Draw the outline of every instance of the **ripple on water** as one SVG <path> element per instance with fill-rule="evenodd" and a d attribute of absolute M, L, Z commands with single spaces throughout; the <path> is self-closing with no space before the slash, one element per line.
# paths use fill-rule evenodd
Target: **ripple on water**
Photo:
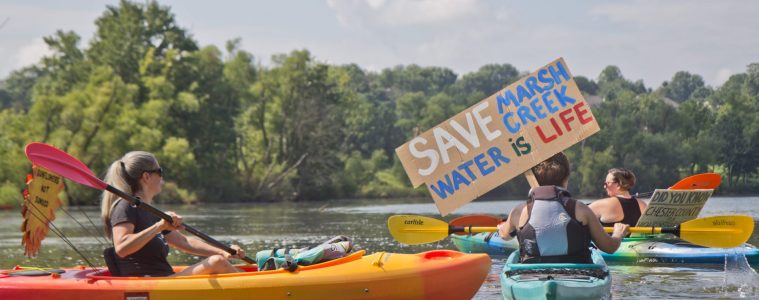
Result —
<path fill-rule="evenodd" d="M 755 298 L 759 298 L 759 275 L 749 264 L 746 258 L 743 254 L 739 254 L 734 248 L 733 253 L 726 255 L 723 282 L 723 289 L 722 294 L 728 297 L 737 296 L 741 298 L 750 297 Z"/>
<path fill-rule="evenodd" d="M 678 265 L 654 267 L 642 265 L 622 266 L 610 266 L 614 278 L 612 292 L 614 298 L 623 299 L 682 298 L 686 299 L 699 298 L 709 298 L 713 299 L 759 297 L 759 277 L 753 268 L 751 268 L 744 255 L 739 254 L 727 256 L 724 268 L 707 265 L 691 265 L 684 267 Z"/>

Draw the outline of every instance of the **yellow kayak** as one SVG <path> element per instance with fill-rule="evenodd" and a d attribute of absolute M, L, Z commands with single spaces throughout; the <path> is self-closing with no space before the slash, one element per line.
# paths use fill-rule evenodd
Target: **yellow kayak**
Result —
<path fill-rule="evenodd" d="M 486 254 L 468 254 L 447 250 L 437 250 L 414 254 L 404 254 L 380 252 L 365 256 L 362 250 L 342 258 L 310 266 L 302 266 L 292 273 L 285 270 L 258 271 L 255 265 L 240 267 L 247 271 L 242 273 L 175 277 L 111 277 L 106 268 L 89 269 L 84 267 L 57 270 L 35 271 L 21 269 L 0 271 L 0 299 L 141 299 L 150 300 L 173 299 L 391 299 L 469 299 L 474 296 L 485 279 L 490 269 L 491 260 Z"/>

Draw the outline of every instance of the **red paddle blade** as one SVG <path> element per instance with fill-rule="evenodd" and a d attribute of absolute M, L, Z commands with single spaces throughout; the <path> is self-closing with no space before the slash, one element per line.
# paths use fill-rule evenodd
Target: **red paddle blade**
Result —
<path fill-rule="evenodd" d="M 701 173 L 685 178 L 671 186 L 669 189 L 676 190 L 704 189 L 716 189 L 721 183 L 721 175 L 717 173 Z"/>
<path fill-rule="evenodd" d="M 33 163 L 78 183 L 84 185 L 100 190 L 104 190 L 108 185 L 97 178 L 91 170 L 80 161 L 67 153 L 49 145 L 35 142 L 27 145 L 25 151 L 27 158 Z"/>
<path fill-rule="evenodd" d="M 503 221 L 501 219 L 493 216 L 487 215 L 467 215 L 455 219 L 449 222 L 449 225 L 454 226 L 463 226 L 486 227 L 494 227 Z M 454 234 L 461 235 L 465 235 L 470 234 L 465 232 L 457 232 Z"/>

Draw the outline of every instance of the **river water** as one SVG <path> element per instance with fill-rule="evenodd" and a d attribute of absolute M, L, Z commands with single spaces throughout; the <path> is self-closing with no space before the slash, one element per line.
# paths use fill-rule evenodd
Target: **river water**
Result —
<path fill-rule="evenodd" d="M 415 214 L 440 217 L 431 199 L 372 199 L 301 203 L 231 204 L 207 204 L 195 206 L 156 206 L 165 211 L 172 210 L 183 216 L 187 223 L 220 241 L 237 243 L 245 248 L 252 258 L 258 250 L 285 247 L 298 247 L 316 244 L 338 235 L 348 236 L 355 242 L 354 249 L 363 249 L 370 253 L 380 251 L 415 253 L 435 249 L 455 249 L 449 239 L 430 244 L 411 246 L 400 245 L 392 239 L 386 226 L 387 217 L 397 214 Z M 696 265 L 681 265 L 653 266 L 635 265 L 610 266 L 613 279 L 612 294 L 615 299 L 708 298 L 722 299 L 745 298 L 759 298 L 759 275 L 740 257 L 727 257 L 725 265 L 716 266 Z M 81 257 L 52 232 L 45 238 L 38 258 L 24 258 L 19 228 L 22 221 L 20 210 L 0 211 L 0 270 L 15 266 L 62 267 L 85 264 Z M 54 223 L 81 253 L 96 265 L 105 265 L 100 255 L 106 246 L 100 229 L 94 229 L 87 217 L 99 226 L 99 213 L 96 207 L 68 208 L 70 216 L 59 209 Z M 723 214 L 747 214 L 759 219 L 759 197 L 713 197 L 707 202 L 700 216 Z M 475 201 L 460 209 L 454 214 L 441 218 L 447 221 L 466 214 L 504 214 L 517 204 L 517 200 Z M 494 257 L 490 275 L 477 294 L 475 299 L 496 299 L 500 297 L 499 274 L 505 258 Z M 168 258 L 174 265 L 195 263 L 199 258 L 173 250 Z M 759 234 L 755 232 L 748 242 L 759 245 Z M 85 226 L 86 231 L 76 221 Z"/>

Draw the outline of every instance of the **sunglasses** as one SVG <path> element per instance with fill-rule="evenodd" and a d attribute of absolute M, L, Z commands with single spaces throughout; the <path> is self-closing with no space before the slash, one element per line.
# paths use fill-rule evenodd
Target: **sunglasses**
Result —
<path fill-rule="evenodd" d="M 161 177 L 163 177 L 163 172 L 161 167 L 158 168 L 153 170 L 147 170 L 143 172 L 152 173 L 156 173 Z"/>
<path fill-rule="evenodd" d="M 612 182 L 605 182 L 603 183 L 603 187 L 606 188 L 610 185 L 618 182 L 610 181 Z"/>

